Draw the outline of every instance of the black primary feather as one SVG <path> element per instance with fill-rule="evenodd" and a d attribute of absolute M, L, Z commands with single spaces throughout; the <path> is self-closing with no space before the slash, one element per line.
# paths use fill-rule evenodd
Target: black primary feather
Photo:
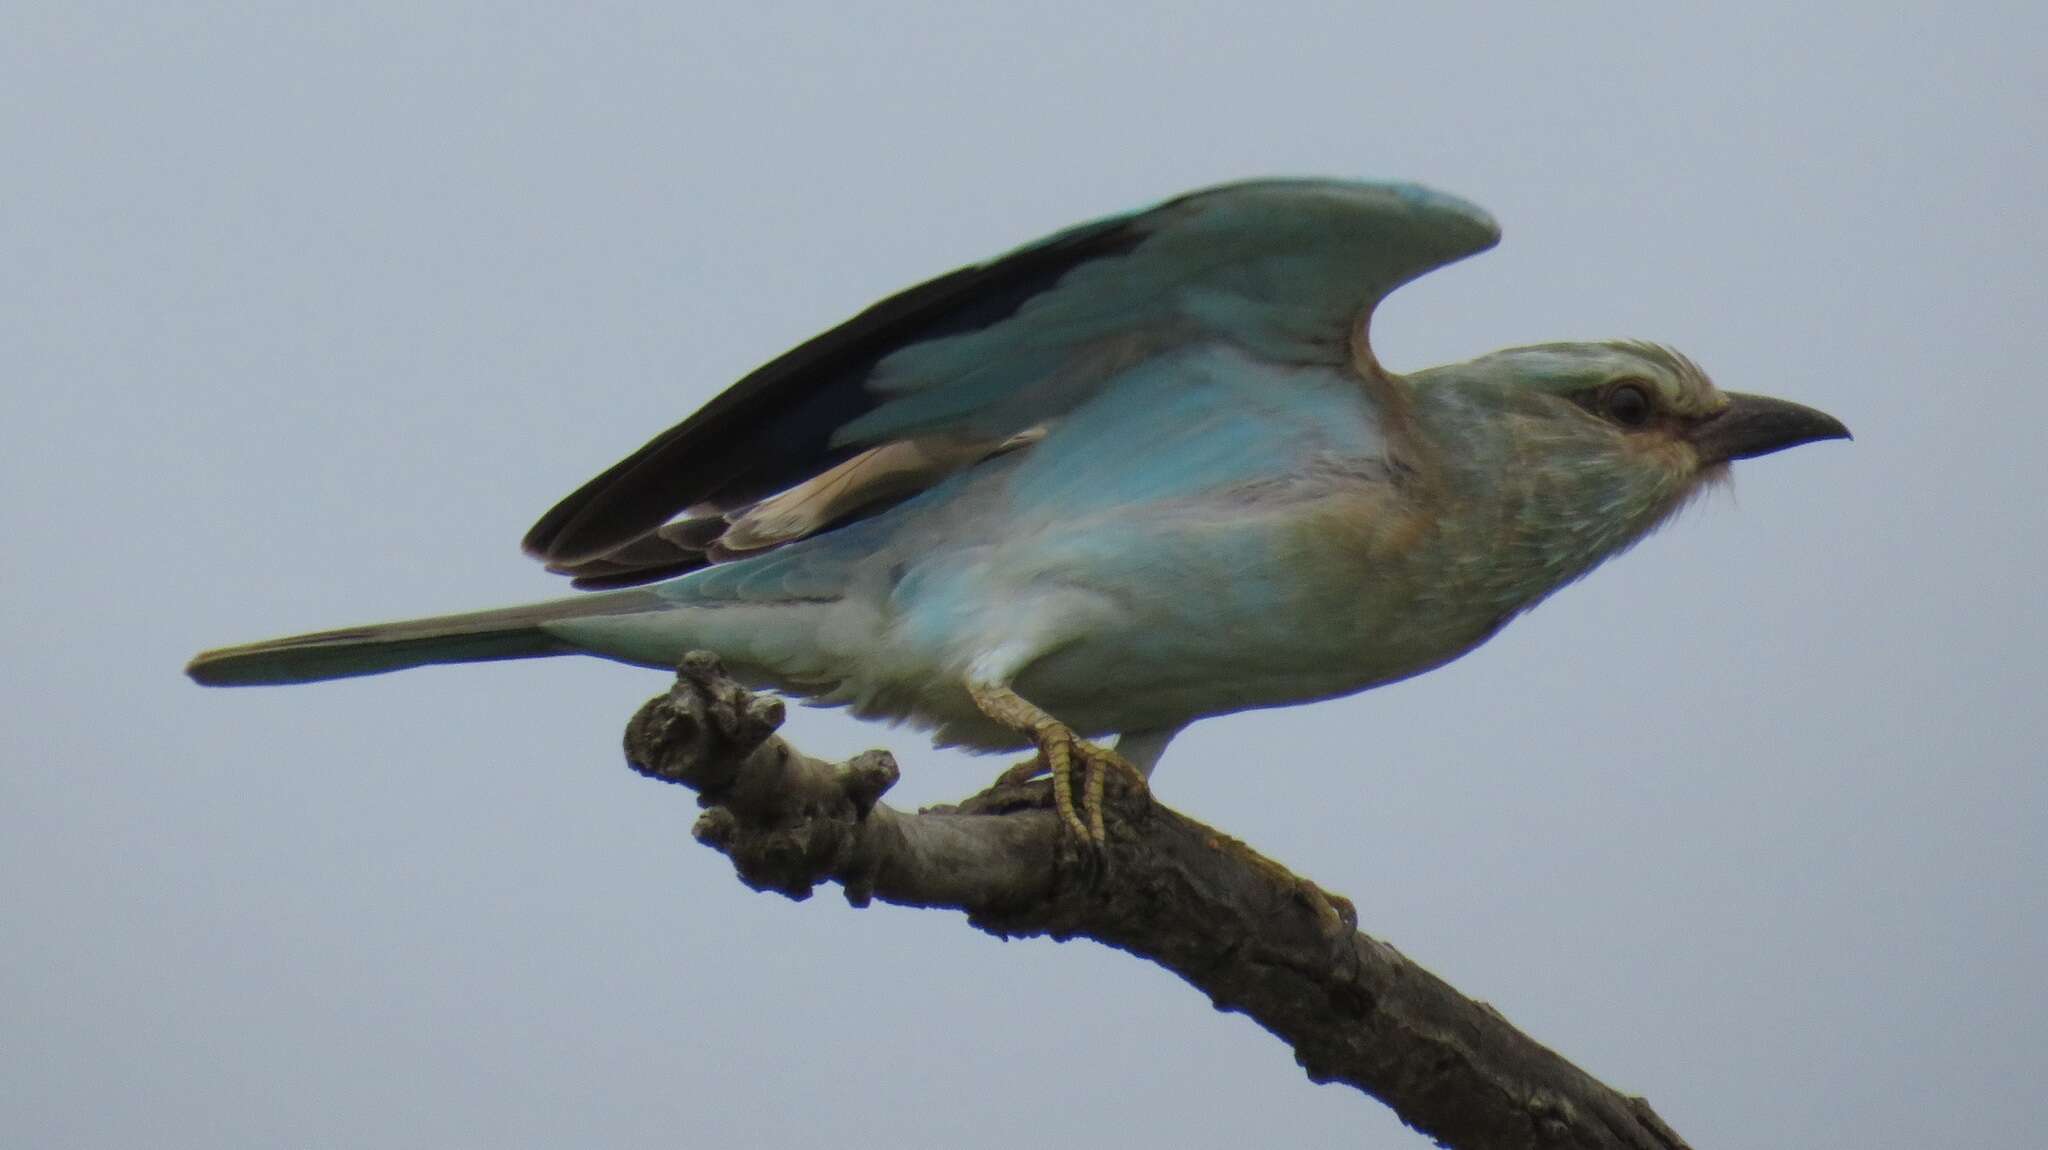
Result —
<path fill-rule="evenodd" d="M 834 431 L 878 405 L 864 385 L 876 363 L 901 347 L 994 326 L 1086 262 L 1128 253 L 1146 238 L 1135 217 L 1119 217 L 1083 226 L 986 264 L 960 269 L 890 297 L 748 374 L 688 419 L 666 431 L 558 503 L 535 524 L 523 541 L 525 551 L 577 576 L 579 586 L 645 581 L 653 568 L 641 566 L 633 573 L 581 569 L 658 529 L 677 513 L 693 507 L 737 508 L 802 482 L 855 454 L 858 449 L 831 445 Z M 675 574 L 701 565 L 679 557 L 662 569 Z"/>

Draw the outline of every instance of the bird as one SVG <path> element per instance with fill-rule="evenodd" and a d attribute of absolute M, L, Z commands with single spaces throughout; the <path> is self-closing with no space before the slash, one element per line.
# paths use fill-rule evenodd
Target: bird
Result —
<path fill-rule="evenodd" d="M 1059 820 L 1074 837 L 1100 845 L 1104 778 L 1122 772 L 1142 789 L 1170 740 L 1201 718 L 1348 695 L 1429 671 L 1478 647 L 1514 618 L 1648 535 L 1742 460 L 1850 434 L 1834 416 L 1787 400 L 1720 390 L 1693 361 L 1663 345 L 1626 339 L 1519 346 L 1403 375 L 1382 366 L 1368 338 L 1376 305 L 1401 284 L 1496 245 L 1499 226 L 1473 203 L 1413 183 L 1271 178 L 1212 187 L 1064 231 L 899 292 L 767 363 L 558 503 L 525 535 L 524 548 L 586 593 L 531 605 L 330 631 L 202 652 L 186 671 L 208 686 L 299 683 L 422 666 L 580 653 L 666 670 L 705 649 L 748 685 L 929 731 L 936 743 L 985 752 L 1036 748 L 1028 766 L 1050 775 Z"/>

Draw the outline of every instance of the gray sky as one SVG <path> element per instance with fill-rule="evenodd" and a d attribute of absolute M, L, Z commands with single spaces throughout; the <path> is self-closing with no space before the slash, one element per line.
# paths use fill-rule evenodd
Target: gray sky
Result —
<path fill-rule="evenodd" d="M 204 694 L 177 674 L 197 648 L 300 630 L 527 600 L 558 589 L 515 545 L 550 502 L 760 362 L 891 290 L 1069 223 L 1216 181 L 1270 173 L 1415 178 L 1487 205 L 1506 228 L 1501 248 L 1399 293 L 1376 324 L 1382 358 L 1408 369 L 1532 340 L 1634 336 L 1677 344 L 1730 388 L 1790 396 L 1841 415 L 1859 438 L 1740 466 L 1737 485 L 1451 667 L 1368 696 L 1200 724 L 1167 757 L 1158 792 L 1356 900 L 1365 926 L 1610 1083 L 1642 1094 L 1700 1147 L 2023 1146 L 2048 1122 L 2043 707 L 2048 621 L 2040 604 L 2047 85 L 2039 6 L 1742 12 L 1720 3 L 1692 15 L 1364 6 L 930 9 L 607 8 L 602 16 L 384 4 L 94 17 L 69 4 L 12 9 L 0 45 L 0 525 L 9 672 L 0 743 L 0 1130 L 42 1146 L 991 1145 L 1423 1145 L 1368 1098 L 1306 1081 L 1281 1044 L 1157 970 L 1091 945 L 991 941 L 950 915 L 754 896 L 686 835 L 694 805 L 619 766 L 618 732 L 663 677 L 584 659 L 458 668 L 298 689 Z M 816 753 L 896 747 L 908 802 L 963 795 L 1000 768 L 832 714 L 800 713 L 789 729 Z"/>

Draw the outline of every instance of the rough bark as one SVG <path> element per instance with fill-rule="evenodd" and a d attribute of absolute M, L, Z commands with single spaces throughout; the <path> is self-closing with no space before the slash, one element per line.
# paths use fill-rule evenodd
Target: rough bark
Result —
<path fill-rule="evenodd" d="M 1470 1000 L 1387 945 L 1357 931 L 1353 906 L 1225 835 L 1111 782 L 1108 843 L 1100 853 L 1077 850 L 1052 814 L 1046 783 L 1000 784 L 954 807 L 902 812 L 878 801 L 899 776 L 891 755 L 874 750 L 837 765 L 802 755 L 774 733 L 784 715 L 780 701 L 751 694 L 724 674 L 714 657 L 698 654 L 687 659 L 669 693 L 646 704 L 628 725 L 627 760 L 645 775 L 694 788 L 704 809 L 692 833 L 727 856 L 746 885 L 802 900 L 820 883 L 837 883 L 856 907 L 871 901 L 962 910 L 974 926 L 1001 936 L 1089 937 L 1165 967 L 1208 995 L 1218 1009 L 1244 1012 L 1289 1045 L 1313 1081 L 1350 1084 L 1387 1104 L 1410 1126 L 1457 1150 L 1576 1147 L 1670 1150 L 1687 1146 L 1642 1100 L 1615 1092 L 1516 1029 L 1487 1004 Z"/>

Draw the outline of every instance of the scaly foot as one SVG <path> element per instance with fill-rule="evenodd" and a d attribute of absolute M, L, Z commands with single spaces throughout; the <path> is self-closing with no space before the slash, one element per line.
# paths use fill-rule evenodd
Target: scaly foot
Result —
<path fill-rule="evenodd" d="M 1073 730 L 1007 687 L 969 683 L 968 692 L 982 711 L 994 720 L 1029 737 L 1039 750 L 1038 758 L 1012 768 L 1001 777 L 1001 782 L 1021 782 L 1043 772 L 1051 776 L 1056 810 L 1063 824 L 1078 839 L 1098 847 L 1107 842 L 1103 808 L 1107 771 L 1122 771 L 1141 795 L 1149 793 L 1143 774 L 1114 751 L 1079 737 Z M 1077 762 L 1082 769 L 1082 797 L 1077 811 L 1073 790 L 1073 771 Z"/>

